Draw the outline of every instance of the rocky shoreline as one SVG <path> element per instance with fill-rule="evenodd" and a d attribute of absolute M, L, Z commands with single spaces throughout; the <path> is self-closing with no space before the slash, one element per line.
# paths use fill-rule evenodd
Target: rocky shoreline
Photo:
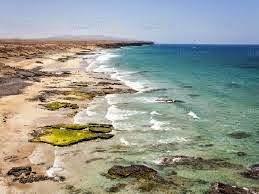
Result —
<path fill-rule="evenodd" d="M 66 146 L 84 141 L 93 140 L 97 138 L 105 140 L 113 137 L 113 134 L 109 134 L 112 130 L 112 126 L 96 124 L 90 124 L 86 126 L 73 125 L 73 118 L 76 113 L 86 107 L 91 100 L 97 96 L 103 96 L 107 94 L 131 92 L 136 92 L 125 86 L 117 80 L 110 79 L 109 76 L 98 73 L 80 71 L 80 64 L 84 56 L 92 54 L 98 50 L 105 48 L 118 48 L 124 46 L 139 46 L 152 43 L 138 42 L 89 42 L 73 41 L 57 42 L 59 41 L 50 42 L 34 41 L 12 41 L 2 40 L 0 46 L 0 84 L 1 128 L 1 142 L 3 151 L 1 153 L 1 170 L 0 189 L 1 193 L 28 191 L 34 190 L 40 193 L 48 181 L 63 181 L 66 177 L 50 177 L 46 175 L 46 171 L 54 162 L 54 147 L 44 146 L 43 154 L 49 152 L 44 162 L 33 164 L 30 159 L 37 148 L 37 142 L 44 142 L 58 146 Z M 59 187 L 57 183 L 52 183 L 53 187 L 50 191 L 55 190 Z M 39 182 L 35 187 L 27 183 Z M 25 189 L 18 184 L 26 184 Z M 17 119 L 19 116 L 21 120 Z"/>
<path fill-rule="evenodd" d="M 85 109 L 94 98 L 111 94 L 135 93 L 136 91 L 126 86 L 118 80 L 111 79 L 107 74 L 82 71 L 81 64 L 83 57 L 96 53 L 101 49 L 110 48 L 118 48 L 126 46 L 140 46 L 154 43 L 150 42 L 141 42 L 73 41 L 10 41 L 2 40 L 0 45 L 0 115 L 0 127 L 1 131 L 0 140 L 2 147 L 0 165 L 0 189 L 0 193 L 25 192 L 46 193 L 46 186 L 48 189 L 47 193 L 57 193 L 63 191 L 67 193 L 93 193 L 76 188 L 72 183 L 66 181 L 68 177 L 56 174 L 52 170 L 62 168 L 56 165 L 56 150 L 64 149 L 61 155 L 69 154 L 73 156 L 81 153 L 75 153 L 71 150 L 65 149 L 84 142 L 85 150 L 94 145 L 101 145 L 115 136 L 113 125 L 101 123 L 74 124 L 74 116 L 80 111 Z M 101 175 L 115 183 L 113 186 L 100 191 L 105 193 L 131 191 L 162 193 L 188 193 L 191 186 L 195 184 L 210 184 L 201 180 L 195 180 L 182 177 L 175 171 L 165 174 L 160 174 L 159 169 L 172 167 L 176 170 L 182 168 L 188 168 L 194 170 L 216 170 L 222 168 L 234 169 L 239 175 L 249 179 L 258 180 L 259 173 L 257 164 L 246 168 L 241 165 L 231 163 L 224 159 L 209 159 L 179 155 L 161 157 L 156 166 L 149 166 L 145 164 L 114 165 Z M 219 182 L 211 183 L 208 193 L 215 194 L 227 193 L 250 194 L 258 193 L 258 188 L 245 188 Z M 157 103 L 185 103 L 178 100 L 166 99 L 159 99 Z M 85 160 L 85 164 L 89 164 L 103 160 L 102 156 Z M 238 137 L 245 134 L 234 134 Z M 83 151 L 78 148 L 75 152 Z M 97 152 L 104 152 L 100 148 Z"/>

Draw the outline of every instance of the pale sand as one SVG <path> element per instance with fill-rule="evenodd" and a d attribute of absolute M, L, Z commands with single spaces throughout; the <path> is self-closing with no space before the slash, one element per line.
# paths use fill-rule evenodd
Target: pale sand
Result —
<path fill-rule="evenodd" d="M 31 165 L 28 157 L 30 156 L 37 145 L 28 142 L 28 134 L 34 129 L 49 124 L 71 122 L 74 120 L 68 117 L 66 111 L 52 112 L 45 110 L 39 106 L 37 101 L 33 102 L 26 100 L 35 96 L 42 90 L 46 89 L 46 86 L 58 86 L 55 81 L 60 81 L 62 86 L 62 78 L 43 78 L 40 83 L 35 83 L 25 89 L 23 94 L 19 95 L 4 97 L 0 99 L 0 114 L 5 117 L 5 123 L 1 118 L 0 132 L 0 139 L 1 149 L 0 156 L 1 160 L 0 163 L 2 174 L 6 174 L 7 170 L 15 166 L 22 166 Z M 31 185 L 23 185 L 13 184 L 14 186 L 10 185 L 10 180 L 1 177 L 1 184 L 2 186 L 0 192 L 3 193 L 16 192 L 22 189 L 21 191 L 29 189 L 31 192 Z M 44 164 L 40 166 L 40 170 L 44 170 L 53 164 L 54 157 L 54 151 L 52 147 L 48 145 L 42 145 L 42 152 L 46 152 Z M 34 62 L 28 62 L 27 60 L 17 63 L 17 67 L 21 67 L 30 69 L 36 66 Z M 32 189 L 41 194 L 44 189 L 44 185 L 55 185 L 55 183 L 49 183 L 51 181 L 36 183 L 39 187 Z M 55 61 L 52 60 L 51 64 L 48 59 L 42 60 L 46 68 L 49 66 L 57 66 Z M 15 159 L 7 159 L 13 156 Z M 35 169 L 39 168 L 36 164 Z M 15 64 L 9 63 L 15 66 Z"/>
<path fill-rule="evenodd" d="M 80 71 L 81 66 L 82 56 L 77 56 L 77 58 L 69 60 L 65 62 L 58 62 L 55 60 L 63 56 L 71 56 L 80 50 L 74 49 L 67 53 L 61 53 L 33 59 L 15 62 L 10 61 L 7 64 L 11 66 L 27 69 L 35 68 L 42 66 L 44 71 L 52 71 L 57 72 L 69 70 L 72 74 L 67 77 L 48 77 L 42 78 L 40 82 L 36 82 L 24 89 L 24 91 L 21 95 L 8 96 L 0 98 L 0 143 L 1 147 L 0 158 L 1 173 L 0 182 L 0 193 L 16 193 L 23 192 L 46 193 L 61 193 L 61 187 L 64 187 L 64 184 L 51 181 L 45 181 L 24 185 L 17 183 L 13 183 L 10 178 L 5 175 L 10 168 L 17 166 L 32 166 L 33 170 L 38 173 L 46 175 L 46 171 L 53 165 L 55 158 L 55 149 L 52 145 L 33 143 L 28 142 L 30 137 L 29 133 L 40 127 L 53 124 L 64 123 L 73 123 L 73 117 L 70 115 L 75 113 L 75 110 L 65 109 L 57 111 L 48 111 L 41 106 L 39 101 L 29 101 L 28 99 L 32 98 L 39 94 L 40 91 L 47 90 L 51 88 L 57 88 L 60 90 L 69 90 L 69 85 L 73 82 L 82 82 L 97 83 L 101 81 L 105 81 L 105 78 L 110 81 L 109 77 L 106 77 L 102 74 Z M 80 106 L 80 110 L 85 108 L 89 102 L 89 100 L 79 101 L 72 101 Z M 112 85 L 113 88 L 122 90 L 126 88 L 124 85 Z M 49 98 L 52 100 L 60 99 L 60 96 L 54 96 Z M 99 90 L 102 91 L 104 87 L 99 86 Z M 34 63 L 40 60 L 43 64 Z M 98 88 L 97 86 L 93 86 L 94 89 Z"/>

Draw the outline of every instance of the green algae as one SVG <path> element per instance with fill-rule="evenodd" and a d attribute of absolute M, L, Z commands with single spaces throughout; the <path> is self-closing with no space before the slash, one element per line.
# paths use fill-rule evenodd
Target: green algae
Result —
<path fill-rule="evenodd" d="M 91 100 L 96 96 L 92 93 L 83 92 L 78 90 L 77 90 L 73 90 L 71 91 L 67 91 L 65 94 L 65 95 L 73 97 L 79 100 Z"/>
<path fill-rule="evenodd" d="M 41 142 L 50 144 L 56 146 L 67 146 L 78 143 L 83 141 L 87 141 L 97 139 L 97 138 L 102 139 L 109 139 L 113 137 L 115 135 L 111 134 L 107 134 L 112 131 L 113 127 L 112 125 L 102 124 L 87 124 L 83 125 L 77 124 L 58 124 L 56 125 L 55 125 L 43 127 L 41 131 L 36 131 L 31 135 L 35 137 L 30 141 L 33 142 Z"/>
<path fill-rule="evenodd" d="M 34 142 L 42 142 L 50 144 L 56 146 L 67 146 L 75 144 L 79 142 L 92 140 L 98 138 L 98 134 L 89 131 L 81 130 L 64 129 L 56 128 L 48 128 L 41 134 L 37 137 L 32 140 Z"/>
<path fill-rule="evenodd" d="M 53 102 L 43 105 L 44 107 L 51 111 L 60 110 L 58 109 L 64 108 L 77 109 L 80 107 L 76 104 L 75 104 L 64 102 L 60 102 L 56 101 L 58 102 Z"/>
<path fill-rule="evenodd" d="M 69 96 L 67 97 L 62 98 L 65 100 L 72 101 L 80 100 L 76 97 L 72 97 Z"/>

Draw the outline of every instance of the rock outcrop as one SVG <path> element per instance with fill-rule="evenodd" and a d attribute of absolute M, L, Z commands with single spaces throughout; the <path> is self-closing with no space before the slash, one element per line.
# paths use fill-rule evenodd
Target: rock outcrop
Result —
<path fill-rule="evenodd" d="M 222 183 L 213 183 L 208 193 L 209 194 L 258 194 L 258 192 L 252 190 L 247 188 L 243 188 Z"/>
<path fill-rule="evenodd" d="M 249 167 L 246 172 L 241 173 L 244 177 L 254 179 L 259 179 L 259 164 L 255 164 Z"/>
<path fill-rule="evenodd" d="M 200 157 L 182 156 L 167 156 L 169 157 L 164 157 L 159 160 L 158 163 L 159 165 L 166 166 L 173 166 L 178 167 L 183 166 L 195 169 L 210 169 L 225 168 L 229 168 L 238 169 L 243 168 L 243 166 L 236 164 L 231 163 L 221 159 L 204 159 Z"/>

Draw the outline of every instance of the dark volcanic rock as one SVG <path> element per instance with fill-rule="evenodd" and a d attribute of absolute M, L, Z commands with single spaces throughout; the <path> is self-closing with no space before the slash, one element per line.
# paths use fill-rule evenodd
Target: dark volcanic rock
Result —
<path fill-rule="evenodd" d="M 188 88 L 186 89 L 194 88 L 190 85 L 184 85 L 183 88 Z"/>
<path fill-rule="evenodd" d="M 125 178 L 128 177 L 140 179 L 144 179 L 151 180 L 163 183 L 167 182 L 160 176 L 159 176 L 157 171 L 144 165 L 140 165 L 122 166 L 116 165 L 107 171 L 110 176 L 117 177 Z"/>
<path fill-rule="evenodd" d="M 124 42 L 120 42 L 108 43 L 104 43 L 96 44 L 96 46 L 104 48 L 119 48 L 129 46 L 140 46 L 147 45 L 151 45 L 155 44 L 153 42 L 145 41 L 138 41 L 134 42 L 126 41 Z"/>
<path fill-rule="evenodd" d="M 167 104 L 174 103 L 184 103 L 184 101 L 180 100 L 171 99 L 163 98 L 159 98 L 155 101 L 161 103 L 169 103 Z"/>
<path fill-rule="evenodd" d="M 90 123 L 86 126 L 88 126 L 88 128 L 91 132 L 100 133 L 108 133 L 112 131 L 114 129 L 112 125 L 108 124 L 102 124 Z"/>
<path fill-rule="evenodd" d="M 54 178 L 43 175 L 39 175 L 35 173 L 37 172 L 32 172 L 32 168 L 30 166 L 26 166 L 24 167 L 14 167 L 10 169 L 7 173 L 7 176 L 11 176 L 15 177 L 11 180 L 14 182 L 18 182 L 22 184 L 37 182 L 42 181 L 48 180 L 59 181 L 64 181 L 65 178 L 63 177 L 54 177 Z"/>
<path fill-rule="evenodd" d="M 221 159 L 204 159 L 200 157 L 195 158 L 197 157 L 183 156 L 168 156 L 170 157 L 165 157 L 161 159 L 160 158 L 159 165 L 170 166 L 176 166 L 174 167 L 181 166 L 186 166 L 195 169 L 206 169 L 225 168 L 230 168 L 239 169 L 243 167 L 243 166 L 237 164 L 233 164 Z"/>
<path fill-rule="evenodd" d="M 30 166 L 26 166 L 24 167 L 14 167 L 10 169 L 7 173 L 8 176 L 13 176 L 18 177 L 22 175 L 23 174 L 28 175 L 32 172 L 32 168 Z"/>
<path fill-rule="evenodd" d="M 129 177 L 144 177 L 152 175 L 156 175 L 157 173 L 157 171 L 153 170 L 153 169 L 143 165 L 133 165 L 124 167 L 124 166 L 115 165 L 110 169 L 108 170 L 108 174 L 113 175 L 119 177 L 124 177 L 122 178 Z"/>
<path fill-rule="evenodd" d="M 247 171 L 242 173 L 243 176 L 247 178 L 255 179 L 259 179 L 259 164 L 255 164 L 251 166 L 247 169 Z"/>
<path fill-rule="evenodd" d="M 65 187 L 66 188 L 64 189 L 68 191 L 65 193 L 74 194 L 93 194 L 93 193 L 84 189 L 78 188 L 74 187 L 76 186 L 70 185 L 66 185 Z"/>
<path fill-rule="evenodd" d="M 251 190 L 246 188 L 236 187 L 238 186 L 232 186 L 227 184 L 221 183 L 216 183 L 212 184 L 210 189 L 208 193 L 211 194 L 257 194 L 257 192 Z"/>
<path fill-rule="evenodd" d="M 41 61 L 37 61 L 34 63 L 43 64 L 43 62 Z"/>
<path fill-rule="evenodd" d="M 199 147 L 213 147 L 215 145 L 211 144 L 203 144 L 199 145 Z"/>
<path fill-rule="evenodd" d="M 114 192 L 112 193 L 118 192 L 122 189 L 126 187 L 126 184 L 120 183 L 117 184 L 111 187 L 106 189 L 107 192 Z"/>
<path fill-rule="evenodd" d="M 238 157 L 239 155 L 240 157 L 248 155 L 244 152 L 238 152 L 236 153 Z"/>
<path fill-rule="evenodd" d="M 39 82 L 41 77 L 49 77 L 54 76 L 52 77 L 61 76 L 65 76 L 63 75 L 59 75 L 47 72 L 40 71 L 40 69 L 38 68 L 31 69 L 29 70 L 17 68 L 6 65 L 2 63 L 0 63 L 0 89 L 1 87 L 0 93 L 0 97 L 5 96 L 12 95 L 16 95 L 22 93 L 22 89 L 32 84 L 31 82 Z"/>
<path fill-rule="evenodd" d="M 156 89 L 152 89 L 144 91 L 144 93 L 152 93 L 156 92 L 165 91 L 168 89 L 166 88 L 158 88 Z"/>
<path fill-rule="evenodd" d="M 142 165 L 120 166 L 117 165 L 108 170 L 108 174 L 103 174 L 108 178 L 112 179 L 117 178 L 131 178 L 127 180 L 127 184 L 131 189 L 136 190 L 137 193 L 141 192 L 156 193 L 188 193 L 186 192 L 192 185 L 196 183 L 190 179 L 189 179 L 175 175 L 178 173 L 173 172 L 169 177 L 167 174 L 166 179 L 160 176 L 157 171 L 149 167 Z M 119 188 L 116 186 L 106 191 L 113 192 L 118 192 Z M 124 189 L 124 184 L 123 187 Z"/>
<path fill-rule="evenodd" d="M 47 176 L 41 175 L 30 175 L 28 176 L 16 178 L 13 180 L 14 182 L 18 181 L 20 183 L 24 184 L 36 182 L 48 180 L 52 180 L 53 179 Z"/>
<path fill-rule="evenodd" d="M 240 131 L 235 131 L 237 132 L 233 132 L 227 135 L 229 136 L 236 139 L 240 139 L 247 138 L 251 136 L 252 135 L 246 132 Z"/>
<path fill-rule="evenodd" d="M 118 82 L 114 82 L 100 81 L 102 82 L 98 82 L 96 85 L 96 86 L 100 86 L 113 85 L 122 85 L 122 83 Z"/>
<path fill-rule="evenodd" d="M 98 138 L 103 139 L 110 139 L 115 136 L 112 134 L 106 134 L 100 133 L 99 135 L 98 133 Z"/>
<path fill-rule="evenodd" d="M 189 96 L 193 98 L 201 96 L 198 94 L 189 94 Z"/>

